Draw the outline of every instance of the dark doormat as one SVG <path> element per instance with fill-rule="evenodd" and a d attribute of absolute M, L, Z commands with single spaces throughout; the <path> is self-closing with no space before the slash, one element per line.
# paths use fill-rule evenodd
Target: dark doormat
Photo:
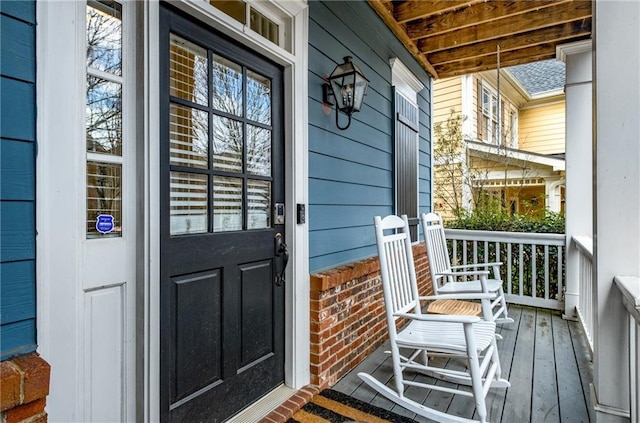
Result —
<path fill-rule="evenodd" d="M 396 414 L 381 408 L 364 402 L 337 391 L 326 389 L 315 396 L 288 420 L 287 423 L 340 423 L 344 422 L 381 423 L 389 422 L 394 423 L 415 423 L 415 420 L 402 416 Z"/>

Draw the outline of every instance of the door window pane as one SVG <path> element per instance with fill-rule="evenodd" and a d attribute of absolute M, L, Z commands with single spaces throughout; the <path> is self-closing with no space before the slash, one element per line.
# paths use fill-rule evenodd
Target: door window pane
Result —
<path fill-rule="evenodd" d="M 271 124 L 271 81 L 265 77 L 252 71 L 247 71 L 247 118 L 264 124 Z"/>
<path fill-rule="evenodd" d="M 229 60 L 217 55 L 213 54 L 212 75 L 213 75 L 212 86 L 212 107 L 222 112 L 237 116 L 243 116 L 243 78 L 241 66 Z"/>
<path fill-rule="evenodd" d="M 170 107 L 170 161 L 171 165 L 195 167 L 198 168 L 208 168 L 208 113 L 197 109 L 171 104 Z"/>
<path fill-rule="evenodd" d="M 87 161 L 87 238 L 108 237 L 118 237 L 122 236 L 122 204 L 121 200 L 122 168 L 121 164 L 110 164 Z"/>
<path fill-rule="evenodd" d="M 242 230 L 243 207 L 242 205 L 243 191 L 243 180 L 240 178 L 214 177 L 213 200 L 214 228 L 214 232 Z"/>
<path fill-rule="evenodd" d="M 122 87 L 120 83 L 109 81 L 89 75 L 87 75 L 86 121 L 87 151 L 91 152 L 104 153 L 121 156 L 122 152 Z"/>
<path fill-rule="evenodd" d="M 230 172 L 241 173 L 243 168 L 243 126 L 241 122 L 233 119 L 229 119 L 214 115 L 212 119 L 213 132 L 212 153 L 213 168 L 216 170 Z"/>
<path fill-rule="evenodd" d="M 208 67 L 207 54 L 206 50 L 182 38 L 175 35 L 171 35 L 170 56 L 170 95 L 203 105 L 208 105 Z"/>
<path fill-rule="evenodd" d="M 88 1 L 86 19 L 87 66 L 96 69 L 118 75 L 122 75 L 122 36 L 121 5 L 114 1 Z"/>
<path fill-rule="evenodd" d="M 207 200 L 208 188 L 207 175 L 202 175 L 183 172 L 171 172 L 170 181 L 170 234 L 175 235 L 201 233 L 207 232 L 208 226 L 208 204 Z"/>
<path fill-rule="evenodd" d="M 270 227 L 271 193 L 271 184 L 269 181 L 255 180 L 249 180 L 247 187 L 248 192 L 247 199 L 248 216 L 247 229 L 260 229 Z"/>
<path fill-rule="evenodd" d="M 267 129 L 258 127 L 251 125 L 247 125 L 247 172 L 258 175 L 267 176 L 271 176 L 271 131 Z"/>

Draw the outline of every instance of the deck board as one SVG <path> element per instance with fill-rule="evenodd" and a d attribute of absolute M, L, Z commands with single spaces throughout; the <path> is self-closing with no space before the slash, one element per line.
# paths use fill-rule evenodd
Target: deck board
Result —
<path fill-rule="evenodd" d="M 562 320 L 560 316 L 554 315 L 553 318 L 554 340 L 554 345 L 556 360 L 558 388 L 560 419 L 561 422 L 583 421 L 589 421 L 585 392 L 581 383 L 578 365 L 575 355 L 569 327 L 569 322 Z"/>
<path fill-rule="evenodd" d="M 514 355 L 509 380 L 512 386 L 507 390 L 504 408 L 501 421 L 506 422 L 528 422 L 531 418 L 531 399 L 533 376 L 535 329 L 535 322 L 536 312 L 534 308 L 523 307 L 515 348 Z"/>
<path fill-rule="evenodd" d="M 543 423 L 559 423 L 559 410 L 558 391 L 556 373 L 556 360 L 554 348 L 554 336 L 555 328 L 552 328 L 552 316 L 549 311 L 538 309 L 536 315 L 535 343 L 531 413 L 531 421 Z"/>
<path fill-rule="evenodd" d="M 509 313 L 515 323 L 499 325 L 498 331 L 503 337 L 498 343 L 503 377 L 510 380 L 512 388 L 491 390 L 487 398 L 488 415 L 491 422 L 571 422 L 588 421 L 589 397 L 588 387 L 592 380 L 592 370 L 589 352 L 580 328 L 576 322 L 563 320 L 558 312 L 515 305 L 509 305 Z M 377 394 L 357 376 L 358 371 L 369 373 L 393 388 L 391 357 L 383 351 L 390 349 L 386 342 L 332 388 L 361 400 L 413 419 L 420 423 L 431 423 L 432 421 L 411 412 Z M 404 392 L 407 397 L 426 406 L 467 418 L 477 418 L 473 402 L 470 398 L 409 386 Z M 416 374 L 414 380 L 446 386 L 451 383 Z M 446 365 L 450 368 L 460 368 L 465 364 L 451 358 Z M 437 356 L 431 360 L 448 360 Z"/>

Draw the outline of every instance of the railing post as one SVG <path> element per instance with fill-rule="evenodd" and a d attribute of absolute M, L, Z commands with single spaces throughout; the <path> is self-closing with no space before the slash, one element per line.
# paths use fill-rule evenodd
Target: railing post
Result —
<path fill-rule="evenodd" d="M 580 253 L 572 243 L 571 238 L 576 235 L 592 237 L 592 173 L 590 165 L 592 161 L 592 126 L 586 123 L 592 121 L 592 102 L 591 41 L 580 42 L 557 46 L 558 58 L 566 63 L 566 84 L 565 88 L 566 110 L 566 165 L 566 202 L 565 206 L 566 220 L 566 282 L 564 318 L 575 319 L 580 290 L 579 271 Z"/>

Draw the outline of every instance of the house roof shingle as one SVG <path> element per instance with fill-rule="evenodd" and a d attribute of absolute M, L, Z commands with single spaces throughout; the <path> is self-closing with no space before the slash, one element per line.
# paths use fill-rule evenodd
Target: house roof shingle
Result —
<path fill-rule="evenodd" d="M 506 68 L 522 86 L 526 89 L 530 96 L 538 95 L 547 92 L 561 90 L 565 84 L 565 64 L 557 60 L 548 60 L 510 67 Z"/>

